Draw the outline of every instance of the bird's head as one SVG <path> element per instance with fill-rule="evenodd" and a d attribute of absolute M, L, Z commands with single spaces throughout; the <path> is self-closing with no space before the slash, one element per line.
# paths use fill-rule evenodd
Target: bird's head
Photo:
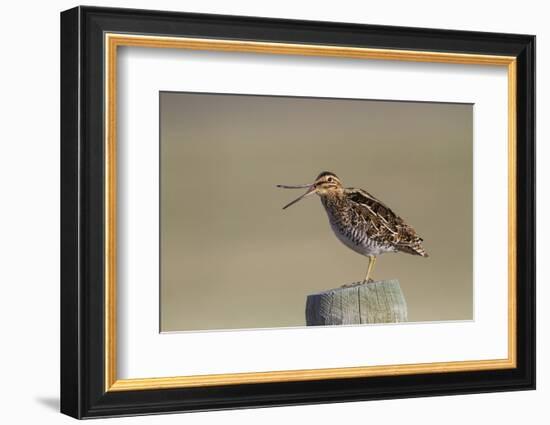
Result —
<path fill-rule="evenodd" d="M 305 193 L 282 208 L 284 209 L 315 193 L 319 195 L 325 195 L 342 190 L 343 188 L 342 184 L 338 177 L 332 172 L 325 171 L 319 174 L 313 183 L 309 184 L 295 185 L 277 185 L 278 188 L 293 189 L 306 188 L 307 190 Z"/>

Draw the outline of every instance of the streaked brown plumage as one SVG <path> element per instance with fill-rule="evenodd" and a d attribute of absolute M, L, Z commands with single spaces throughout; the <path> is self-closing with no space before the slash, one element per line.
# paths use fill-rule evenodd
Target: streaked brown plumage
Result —
<path fill-rule="evenodd" d="M 403 252 L 424 257 L 429 257 L 422 245 L 423 240 L 414 229 L 388 207 L 365 190 L 352 188 L 344 188 L 340 180 L 333 172 L 321 172 L 313 184 L 292 186 L 278 185 L 283 188 L 308 188 L 307 192 L 303 195 L 285 206 L 283 209 L 314 193 L 318 194 L 327 213 L 332 230 L 341 242 L 356 252 L 369 257 L 369 266 L 364 281 L 368 281 L 377 255 L 390 252 Z"/>

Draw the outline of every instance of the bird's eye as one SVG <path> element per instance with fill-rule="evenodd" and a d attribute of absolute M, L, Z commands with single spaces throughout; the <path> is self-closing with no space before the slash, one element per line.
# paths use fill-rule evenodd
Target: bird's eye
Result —
<path fill-rule="evenodd" d="M 329 177 L 327 180 L 327 182 L 332 183 L 334 181 L 332 177 Z"/>

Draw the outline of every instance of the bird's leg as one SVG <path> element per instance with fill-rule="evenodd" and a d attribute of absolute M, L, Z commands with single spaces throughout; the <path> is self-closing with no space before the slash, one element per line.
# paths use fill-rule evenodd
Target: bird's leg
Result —
<path fill-rule="evenodd" d="M 367 272 L 363 281 L 361 282 L 357 282 L 349 284 L 346 284 L 342 285 L 342 288 L 348 288 L 353 287 L 367 283 L 374 282 L 372 281 L 374 280 L 370 279 L 370 275 L 374 267 L 374 265 L 376 261 L 376 256 L 368 256 L 369 260 L 369 262 Z"/>
<path fill-rule="evenodd" d="M 363 284 L 369 282 L 370 275 L 374 267 L 374 265 L 376 261 L 376 256 L 368 256 L 369 260 L 369 262 L 366 274 L 364 279 Z"/>

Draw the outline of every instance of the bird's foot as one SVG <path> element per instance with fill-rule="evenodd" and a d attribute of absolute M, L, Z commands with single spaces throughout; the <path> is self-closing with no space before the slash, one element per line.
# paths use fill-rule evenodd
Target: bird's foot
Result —
<path fill-rule="evenodd" d="M 349 288 L 359 286 L 365 284 L 372 283 L 375 281 L 371 278 L 370 278 L 367 280 L 357 282 L 349 283 L 342 285 L 341 288 Z"/>

